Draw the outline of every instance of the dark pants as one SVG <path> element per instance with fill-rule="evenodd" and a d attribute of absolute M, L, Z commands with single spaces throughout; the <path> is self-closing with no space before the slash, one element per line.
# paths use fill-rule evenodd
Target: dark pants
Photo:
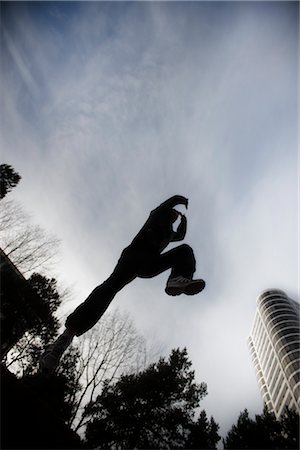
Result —
<path fill-rule="evenodd" d="M 66 327 L 75 331 L 78 336 L 89 330 L 100 318 L 106 310 L 116 294 L 127 284 L 132 281 L 137 277 L 146 278 L 151 278 L 171 268 L 171 278 L 179 276 L 183 276 L 187 278 L 192 278 L 196 268 L 196 264 L 194 254 L 192 248 L 184 244 L 162 254 L 151 254 L 134 250 L 129 246 L 123 251 L 119 260 L 111 276 L 99 286 L 95 288 L 86 300 L 76 308 L 74 312 L 67 318 Z"/>

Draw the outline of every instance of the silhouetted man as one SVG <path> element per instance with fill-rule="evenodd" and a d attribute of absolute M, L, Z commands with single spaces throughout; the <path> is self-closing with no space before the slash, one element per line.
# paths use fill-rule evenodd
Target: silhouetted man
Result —
<path fill-rule="evenodd" d="M 145 224 L 129 246 L 125 248 L 111 276 L 99 286 L 95 288 L 86 300 L 80 305 L 75 310 L 66 320 L 66 329 L 63 333 L 46 351 L 40 361 L 41 369 L 52 373 L 56 368 L 63 353 L 70 344 L 74 336 L 79 336 L 91 328 L 105 312 L 115 295 L 127 284 L 137 277 L 146 278 L 153 277 L 170 268 L 171 272 L 165 290 L 168 295 L 174 296 L 182 294 L 191 295 L 197 294 L 205 288 L 205 282 L 201 279 L 193 280 L 196 264 L 192 248 L 185 244 L 181 245 L 163 253 L 162 252 L 170 242 L 180 241 L 184 239 L 186 233 L 187 221 L 185 215 L 175 210 L 174 206 L 181 204 L 188 208 L 188 199 L 179 195 L 175 195 L 153 210 Z M 173 224 L 180 215 L 181 219 L 176 231 L 173 231 Z"/>

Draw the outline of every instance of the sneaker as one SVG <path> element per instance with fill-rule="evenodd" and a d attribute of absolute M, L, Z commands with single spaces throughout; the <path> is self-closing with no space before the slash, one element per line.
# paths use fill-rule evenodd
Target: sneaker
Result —
<path fill-rule="evenodd" d="M 54 373 L 59 364 L 59 362 L 64 352 L 68 347 L 71 343 L 74 336 L 75 335 L 69 334 L 66 330 L 55 342 L 47 347 L 44 353 L 41 357 L 39 363 L 40 369 L 43 373 L 52 374 Z"/>
<path fill-rule="evenodd" d="M 201 279 L 193 280 L 180 276 L 168 280 L 167 285 L 165 291 L 168 295 L 174 296 L 179 295 L 183 293 L 187 295 L 194 295 L 202 291 L 205 287 L 205 281 Z"/>

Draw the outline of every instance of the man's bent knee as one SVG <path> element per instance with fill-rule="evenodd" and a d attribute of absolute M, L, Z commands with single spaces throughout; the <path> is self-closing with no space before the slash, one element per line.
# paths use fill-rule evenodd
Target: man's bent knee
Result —
<path fill-rule="evenodd" d="M 179 246 L 176 248 L 182 252 L 182 253 L 194 255 L 193 249 L 187 244 L 183 244 Z"/>
<path fill-rule="evenodd" d="M 195 258 L 193 249 L 187 244 L 183 244 L 178 247 L 177 248 L 182 259 L 187 260 L 185 261 L 190 261 L 194 267 L 194 271 L 196 267 L 196 260 Z"/>

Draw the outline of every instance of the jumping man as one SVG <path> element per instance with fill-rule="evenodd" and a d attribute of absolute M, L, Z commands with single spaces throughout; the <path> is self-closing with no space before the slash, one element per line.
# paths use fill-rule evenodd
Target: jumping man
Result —
<path fill-rule="evenodd" d="M 193 275 L 196 269 L 196 262 L 192 248 L 186 244 L 183 244 L 163 253 L 162 252 L 170 242 L 180 241 L 184 239 L 186 233 L 187 223 L 186 216 L 174 209 L 176 205 L 181 204 L 188 208 L 188 199 L 179 195 L 175 195 L 163 203 L 151 212 L 147 221 L 128 247 L 124 249 L 116 266 L 109 278 L 100 285 L 96 287 L 84 302 L 76 308 L 74 312 L 67 318 L 64 331 L 54 343 L 50 345 L 42 357 L 40 363 L 41 369 L 46 372 L 51 373 L 55 371 L 64 352 L 71 343 L 75 335 L 79 336 L 94 326 L 104 313 L 115 296 L 122 288 L 137 277 L 146 278 L 151 278 L 171 268 L 171 273 L 168 279 L 165 291 L 168 295 L 174 296 L 182 294 L 191 295 L 197 294 L 205 288 L 205 282 L 201 279 L 193 280 Z M 180 215 L 181 219 L 176 231 L 173 231 L 173 224 Z"/>

